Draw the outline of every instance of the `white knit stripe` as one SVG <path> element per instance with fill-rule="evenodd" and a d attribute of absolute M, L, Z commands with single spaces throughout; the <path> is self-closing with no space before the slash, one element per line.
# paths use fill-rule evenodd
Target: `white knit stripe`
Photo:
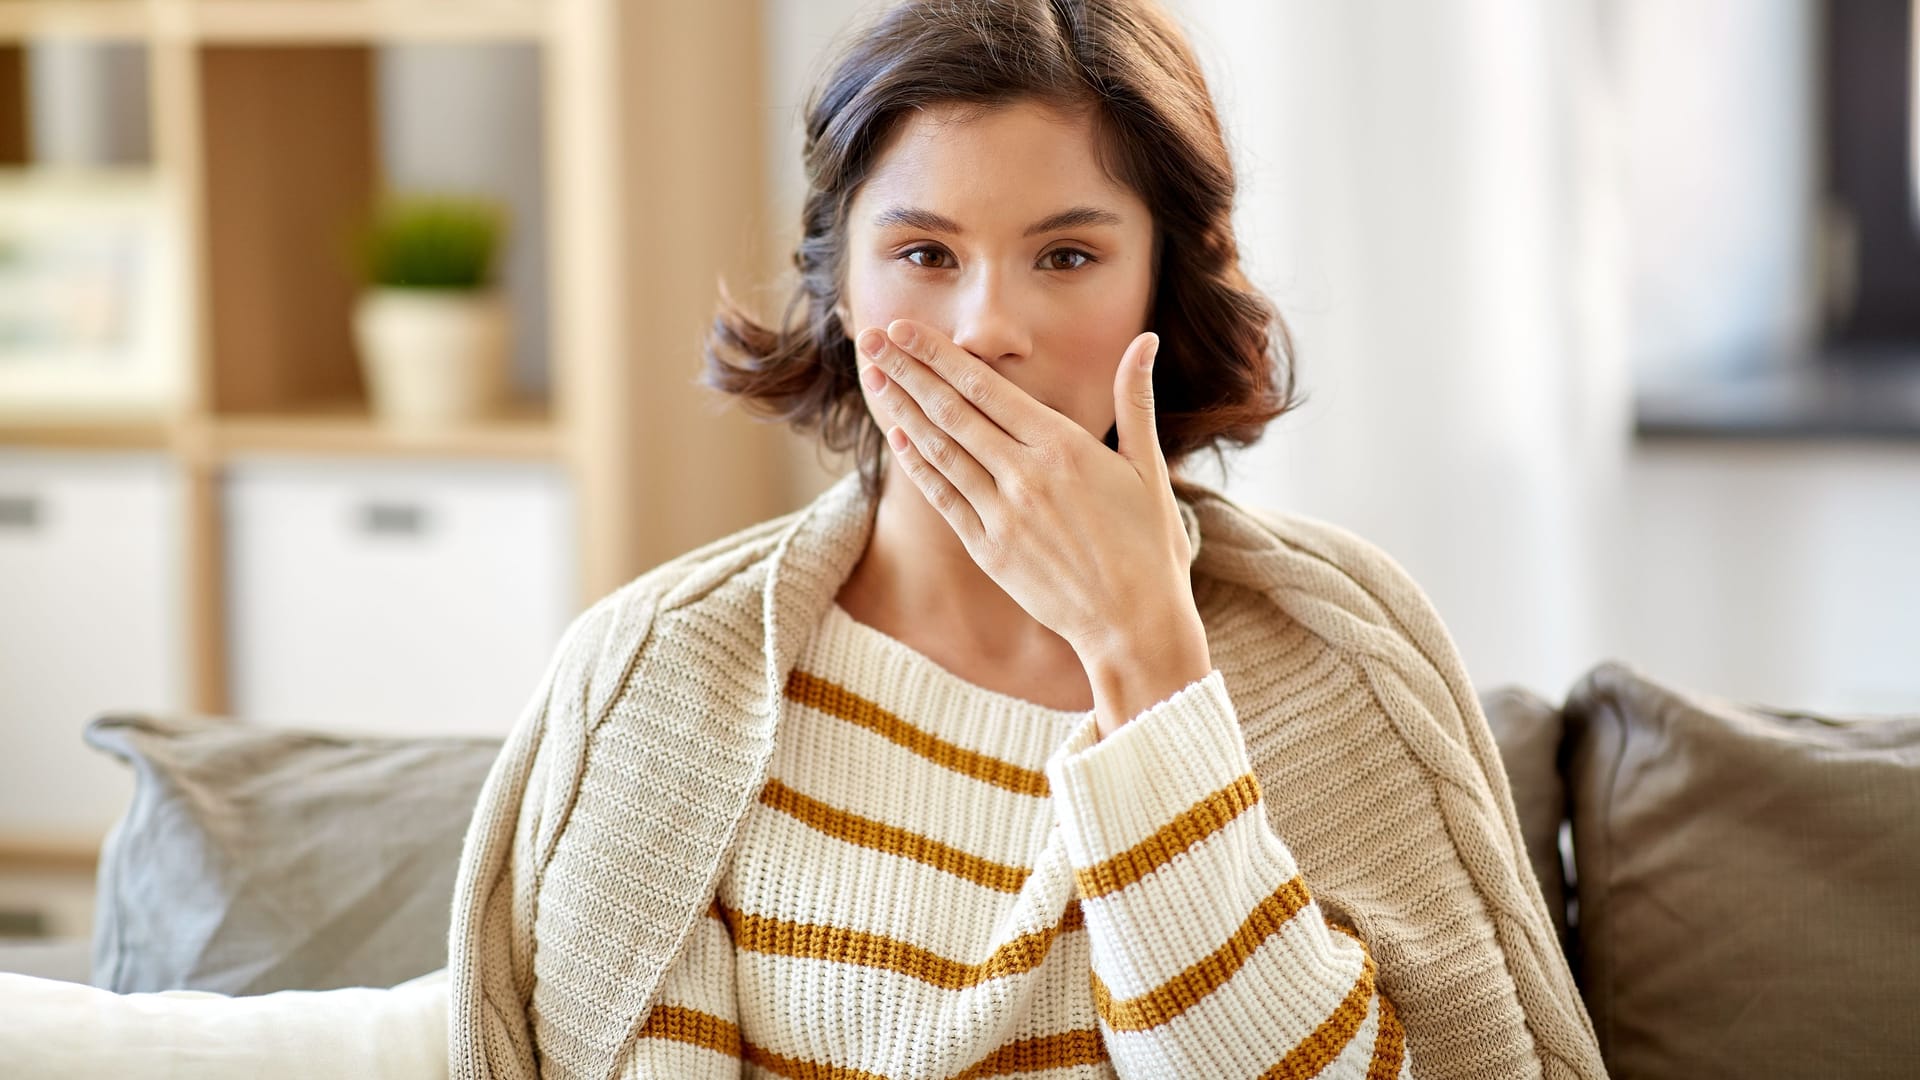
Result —
<path fill-rule="evenodd" d="M 1354 1036 L 1323 1074 L 1330 1080 L 1341 1077 L 1364 1078 L 1371 1064 L 1380 1024 L 1379 995 L 1377 986 L 1367 1005 L 1367 1014 Z M 1269 1067 L 1278 1062 L 1268 1062 Z"/>
<path fill-rule="evenodd" d="M 955 1058 L 956 1071 L 1013 1041 L 1070 1031 L 1098 1029 L 1095 1015 L 1085 995 L 1026 994 L 1032 985 L 1085 987 L 1086 956 L 1083 930 L 1062 935 L 1041 965 L 1023 977 L 991 980 L 960 990 L 943 988 L 885 968 L 742 952 L 737 963 L 742 1011 L 759 1019 L 751 1041 L 759 1047 L 790 1056 L 895 1076 L 931 1075 L 916 1055 L 926 1047 L 968 1047 L 963 1059 Z M 851 992 L 878 1010 L 867 1017 L 839 1016 L 796 1005 L 845 1000 Z"/>
<path fill-rule="evenodd" d="M 1352 1039 L 1322 1075 L 1327 1080 L 1341 1080 L 1346 1077 L 1361 1080 L 1366 1077 L 1373 1060 L 1381 1018 L 1377 988 L 1369 1004 L 1367 1016 Z M 1401 1069 L 1395 1076 L 1406 1076 L 1404 1056 Z M 1276 1063 L 1269 1062 L 1268 1067 Z"/>
<path fill-rule="evenodd" d="M 891 972 L 828 962 L 743 953 L 744 980 L 750 987 L 761 981 L 757 969 L 812 966 L 822 980 L 851 980 L 883 994 L 884 1000 L 918 999 L 927 1016 L 936 1018 L 935 1025 L 923 1028 L 911 1023 L 912 1013 L 901 1013 L 902 1030 L 913 1032 L 913 1041 L 951 1037 L 979 1041 L 984 1032 L 973 1026 L 942 1032 L 937 1017 L 977 1013 L 979 1002 L 1005 987 L 989 984 L 963 991 L 945 991 Z M 687 1008 L 736 1023 L 734 992 L 735 957 L 722 923 L 709 917 L 696 926 L 688 948 L 668 971 L 655 1009 Z M 733 1076 L 739 1065 L 732 1056 L 656 1037 L 630 1057 L 623 1077 Z M 1095 1028 L 1094 1016 L 1085 1001 L 1068 996 L 1041 995 L 1033 1008 L 1015 1014 L 1003 1037 L 982 1052 L 982 1058 L 996 1047 L 1033 1037 Z M 1046 982 L 1085 968 L 1084 931 L 1070 931 L 1032 976 Z M 1093 1067 L 1073 1067 L 1013 1074 L 1032 1076 L 1110 1076 Z M 781 1046 L 777 1040 L 749 1041 L 759 1048 L 795 1057 L 798 1040 Z M 873 1072 L 875 1062 L 903 1056 L 903 1045 L 897 1044 L 856 1066 Z M 876 985 L 876 981 L 902 984 L 898 987 Z"/>
<path fill-rule="evenodd" d="M 742 1075 L 741 1063 L 738 1058 L 688 1043 L 665 1040 L 645 1040 L 636 1044 L 624 1060 L 619 1080 L 733 1080 Z"/>
<path fill-rule="evenodd" d="M 1254 960 L 1218 991 L 1162 1025 L 1143 1030 L 1114 1030 L 1103 1021 L 1101 1026 L 1109 1051 L 1130 1076 L 1259 1076 L 1281 1062 L 1325 1023 L 1352 990 L 1360 970 L 1343 986 L 1319 985 L 1278 937 L 1264 945 Z M 1375 1028 L 1363 1022 L 1361 1029 L 1322 1078 L 1365 1077 L 1371 1058 Z"/>
<path fill-rule="evenodd" d="M 1243 1028 L 1241 1035 L 1261 1043 L 1280 1035 L 1288 1036 L 1287 1045 L 1313 1030 L 1332 1013 L 1360 977 L 1364 964 L 1359 946 L 1320 923 L 1318 911 L 1310 906 L 1261 943 L 1231 977 L 1179 1014 L 1152 1037 L 1179 1030 L 1180 1023 Z M 1168 979 L 1149 980 L 1138 969 L 1113 970 L 1117 951 L 1111 946 L 1112 932 L 1089 922 L 1088 939 L 1093 966 L 1117 1003 L 1137 1000 L 1167 984 Z M 1114 983 L 1123 982 L 1133 988 L 1123 993 Z M 1172 936 L 1172 923 L 1161 927 Z M 1146 951 L 1127 947 L 1136 956 Z M 1138 989 L 1151 981 L 1151 988 Z"/>
<path fill-rule="evenodd" d="M 1051 801 L 1047 795 L 1025 795 L 958 773 L 902 747 L 873 732 L 806 706 L 792 707 L 769 773 L 800 792 L 853 814 L 916 831 L 949 846 L 962 847 L 984 859 L 1009 865 L 1024 862 L 1053 826 Z M 951 813 L 929 814 L 919 801 L 930 793 L 938 793 L 955 808 Z M 980 822 L 999 822 L 995 829 L 982 829 Z M 833 769 L 818 768 L 820 761 L 837 763 Z"/>
<path fill-rule="evenodd" d="M 1075 892 L 1061 837 L 1055 833 L 1039 864 L 1031 869 L 1020 894 L 1004 893 L 912 859 L 857 846 L 823 835 L 789 815 L 756 806 L 742 830 L 752 849 L 743 852 L 721 899 L 734 909 L 792 922 L 823 922 L 913 942 L 959 962 L 975 963 L 987 959 L 996 943 L 1059 923 Z M 917 898 L 911 908 L 898 902 L 903 895 Z M 804 880 L 793 876 L 795 867 L 805 867 Z M 938 919 L 924 918 L 922 911 L 940 912 Z"/>
<path fill-rule="evenodd" d="M 973 684 L 940 667 L 937 662 L 898 639 L 858 621 L 837 602 L 829 606 L 814 640 L 809 642 L 809 656 L 814 665 L 844 674 L 887 708 L 917 703 L 923 707 L 911 711 L 922 723 L 976 714 L 970 726 L 981 733 L 994 732 L 995 725 L 985 718 L 1016 717 L 1024 727 L 1036 726 L 1057 732 L 1088 718 L 1092 713 L 1053 709 Z M 983 737 L 995 745 L 1006 745 L 1005 729 Z M 928 713 L 925 705 L 943 705 L 947 708 Z"/>
<path fill-rule="evenodd" d="M 1151 990 L 1216 953 L 1245 926 L 1258 907 L 1297 879 L 1297 869 L 1289 852 L 1273 836 L 1256 809 L 1119 892 L 1080 901 L 1095 943 L 1095 969 L 1116 997 L 1135 997 Z M 1341 967 L 1356 965 L 1350 941 L 1323 924 L 1320 906 L 1310 901 L 1280 928 L 1299 949 L 1309 949 L 1316 963 L 1338 959 Z M 1305 888 L 1302 880 L 1292 890 Z"/>
<path fill-rule="evenodd" d="M 1354 1040 L 1334 1063 L 1327 1074 L 1330 1080 L 1345 1077 L 1363 1078 L 1368 1076 L 1381 1037 L 1382 1013 L 1382 989 L 1376 985 L 1367 1018 Z M 1402 1028 L 1398 1048 L 1398 1068 L 1390 1075 L 1408 1080 L 1412 1077 L 1410 1061 L 1404 1046 L 1404 1031 Z"/>
<path fill-rule="evenodd" d="M 1007 922 L 994 936 L 994 943 L 967 947 L 957 954 L 931 943 L 928 935 L 912 927 L 905 933 L 878 933 L 849 927 L 843 937 L 869 941 L 864 935 L 871 933 L 902 945 L 901 954 L 924 949 L 941 970 L 908 977 L 925 986 L 955 978 L 976 982 L 1011 982 L 1029 978 L 1062 950 L 1078 952 L 1085 961 L 1085 928 L 1078 924 L 1066 925 L 1057 917 L 1040 926 Z M 1012 968 L 995 975 L 988 965 L 1004 943 L 1030 936 L 1034 953 L 1044 944 L 1046 951 L 1041 966 L 1019 971 L 1031 956 L 1001 955 Z M 742 937 L 735 954 L 743 971 L 750 958 L 770 956 L 776 959 L 794 959 L 779 955 L 779 947 L 760 948 L 746 916 L 734 916 L 742 922 Z M 817 908 L 797 914 L 803 917 L 783 920 L 790 924 L 843 928 L 846 921 L 835 912 Z M 894 970 L 878 959 L 848 965 L 871 971 Z M 1077 997 L 1084 997 L 1085 973 L 1071 982 Z M 916 963 L 901 957 L 898 964 L 912 970 Z M 741 975 L 741 993 L 745 992 L 746 975 Z"/>
<path fill-rule="evenodd" d="M 1060 820 L 1067 826 L 1070 853 L 1077 869 L 1092 866 L 1146 841 L 1198 803 L 1252 773 L 1238 719 L 1218 667 L 1205 676 L 1145 711 L 1091 747 L 1075 753 L 1062 748 L 1045 764 Z"/>
<path fill-rule="evenodd" d="M 1066 734 L 1050 753 L 1050 758 L 1079 753 L 1095 745 L 1099 740 L 1097 715 L 1089 714 L 1080 721 L 1068 727 Z"/>
<path fill-rule="evenodd" d="M 655 1007 L 662 1005 L 685 1007 L 737 1023 L 738 1013 L 735 995 L 734 950 L 725 926 L 712 917 L 702 917 L 693 925 L 684 951 L 667 970 L 655 1000 Z"/>
<path fill-rule="evenodd" d="M 1094 1065 L 1067 1066 L 1054 1069 L 1034 1070 L 996 1075 L 994 1080 L 1115 1080 L 1116 1075 L 1110 1063 L 1102 1062 Z M 745 1080 L 790 1080 L 790 1074 L 778 1070 L 746 1064 L 738 1075 Z M 915 1078 L 901 1077 L 896 1080 L 915 1080 Z M 728 1080 L 732 1080 L 734 1074 L 727 1074 Z M 660 1073 L 665 1076 L 675 1074 Z"/>

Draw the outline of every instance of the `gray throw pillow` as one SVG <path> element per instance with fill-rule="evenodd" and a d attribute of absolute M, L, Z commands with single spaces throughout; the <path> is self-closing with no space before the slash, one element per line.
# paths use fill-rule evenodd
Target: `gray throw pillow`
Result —
<path fill-rule="evenodd" d="M 1870 1080 L 1913 1077 L 1920 1055 L 1920 729 L 1920 716 L 1844 717 L 1782 711 L 1669 689 L 1623 664 L 1609 662 L 1583 676 L 1563 706 L 1567 729 L 1583 990 L 1611 1076 L 1620 1079 L 1746 1077 Z"/>
<path fill-rule="evenodd" d="M 1522 687 L 1504 686 L 1480 694 L 1482 708 L 1501 755 L 1529 859 L 1565 952 L 1570 950 L 1567 903 L 1568 887 L 1560 849 L 1560 833 L 1567 816 L 1566 790 L 1560 767 L 1564 727 L 1559 709 L 1539 695 Z"/>
<path fill-rule="evenodd" d="M 195 988 L 234 995 L 360 986 L 387 987 L 445 966 L 452 893 L 462 841 L 483 781 L 502 743 L 494 738 L 355 736 L 252 726 L 216 719 L 114 714 L 95 718 L 84 731 L 86 743 L 130 763 L 137 775 L 132 803 L 106 839 L 98 873 L 92 984 L 120 993 Z"/>

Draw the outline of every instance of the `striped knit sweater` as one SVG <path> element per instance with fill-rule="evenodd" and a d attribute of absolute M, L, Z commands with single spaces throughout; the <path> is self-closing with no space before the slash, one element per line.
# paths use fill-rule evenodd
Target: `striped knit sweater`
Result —
<path fill-rule="evenodd" d="M 747 814 L 715 901 L 671 969 L 627 1062 L 624 1077 L 819 1077 L 1153 1076 L 1406 1077 L 1400 1022 L 1374 981 L 1375 964 L 1354 932 L 1325 920 L 1285 843 L 1269 828 L 1235 714 L 1217 669 L 1097 743 L 1092 714 L 1053 710 L 968 683 L 900 641 L 860 622 L 833 603 L 786 684 L 786 708 L 766 785 Z"/>
<path fill-rule="evenodd" d="M 811 644 L 870 539 L 877 505 L 852 471 L 802 511 L 746 529 L 653 569 L 593 605 L 571 623 L 479 795 L 456 879 L 449 942 L 449 1061 L 452 1080 L 599 1080 L 733 1063 L 702 1046 L 642 1037 L 674 968 L 675 1006 L 721 1018 L 687 1025 L 697 1040 L 822 1062 L 878 1071 L 924 1053 L 963 1069 L 1021 1051 L 1021 1039 L 1097 1030 L 1114 1072 L 1209 1077 L 1262 1073 L 1304 1043 L 1371 1059 L 1382 998 L 1397 1013 L 1412 1074 L 1424 1080 L 1601 1080 L 1599 1046 L 1528 861 L 1497 749 L 1458 655 L 1432 605 L 1396 563 L 1363 540 L 1321 521 L 1249 509 L 1204 488 L 1180 496 L 1192 551 L 1192 586 L 1216 671 L 1095 745 L 1076 727 L 1053 753 L 972 727 L 963 702 L 923 709 L 842 670 L 837 678 L 910 729 L 1047 779 L 1046 795 L 1007 799 L 916 754 L 892 759 L 918 777 L 907 799 L 877 800 L 837 770 L 899 780 L 866 759 L 812 761 L 786 725 L 883 750 L 877 733 L 789 699 L 796 672 L 833 681 L 836 661 Z M 803 865 L 786 906 L 749 868 L 783 846 L 752 843 L 769 826 L 813 828 L 768 802 L 798 795 L 940 841 L 951 866 L 1003 866 L 1010 893 L 923 863 L 864 849 L 876 872 L 828 900 L 809 901 L 843 864 Z M 1133 1069 L 1137 1056 L 1206 1055 L 1224 1046 L 1239 1057 L 1196 1070 Z M 867 967 L 753 950 L 851 952 Z M 830 922 L 833 933 L 782 934 L 779 922 Z M 1049 805 L 1068 863 L 1043 843 Z M 906 964 L 936 975 L 935 984 L 892 969 Z M 1006 816 L 978 835 L 961 825 Z"/>

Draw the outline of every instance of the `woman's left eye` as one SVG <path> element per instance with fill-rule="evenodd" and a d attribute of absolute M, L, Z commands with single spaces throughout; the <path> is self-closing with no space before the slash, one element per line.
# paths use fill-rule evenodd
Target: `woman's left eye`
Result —
<path fill-rule="evenodd" d="M 1078 249 L 1062 248 L 1047 253 L 1043 258 L 1047 263 L 1049 269 L 1062 270 L 1071 270 L 1078 269 L 1094 261 L 1091 255 Z M 1060 261 L 1062 255 L 1079 261 L 1064 264 Z"/>

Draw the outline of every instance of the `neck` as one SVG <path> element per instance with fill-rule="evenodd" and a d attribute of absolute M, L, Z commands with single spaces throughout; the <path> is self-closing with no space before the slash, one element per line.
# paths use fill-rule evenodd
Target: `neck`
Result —
<path fill-rule="evenodd" d="M 939 621 L 938 635 L 981 657 L 1032 658 L 1036 649 L 1071 652 L 1062 638 L 1037 621 L 976 564 L 949 523 L 926 499 L 917 486 L 889 459 L 883 473 L 872 534 L 843 591 L 857 593 L 862 604 L 885 613 L 896 626 L 932 617 Z"/>

